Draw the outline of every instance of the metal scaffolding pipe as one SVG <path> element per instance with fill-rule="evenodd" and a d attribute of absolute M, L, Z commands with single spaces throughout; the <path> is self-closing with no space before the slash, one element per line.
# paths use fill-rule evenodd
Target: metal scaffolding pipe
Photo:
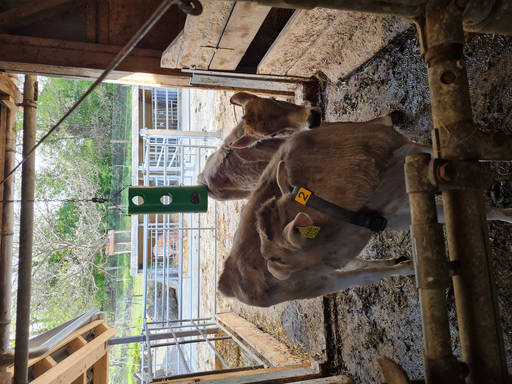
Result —
<path fill-rule="evenodd" d="M 460 263 L 460 273 L 453 278 L 463 360 L 470 366 L 470 373 L 466 383 L 504 383 L 509 380 L 497 296 L 497 292 L 491 254 L 483 193 L 481 189 L 452 189 L 443 191 L 443 198 L 449 247 L 450 259 Z M 422 34 L 424 38 L 424 55 L 427 62 L 432 111 L 434 119 L 433 142 L 436 157 L 451 160 L 479 159 L 479 150 L 463 144 L 479 129 L 473 121 L 466 66 L 462 51 L 464 40 L 461 10 L 452 7 L 452 0 L 429 0 L 425 10 L 425 23 Z"/>
<path fill-rule="evenodd" d="M 14 207 L 12 190 L 13 178 L 9 178 L 4 184 L 3 199 L 3 215 L 0 249 L 0 290 L 3 294 L 0 304 L 0 353 L 6 351 L 9 345 L 10 326 L 11 288 L 13 237 L 14 219 L 13 221 Z M 15 134 L 16 113 L 9 111 L 7 119 L 6 146 L 5 147 L 5 170 L 4 174 L 8 174 L 15 166 L 16 132 Z"/>
<path fill-rule="evenodd" d="M 13 384 L 26 384 L 28 380 L 28 345 L 30 322 L 31 283 L 32 261 L 33 235 L 34 201 L 35 167 L 35 155 L 27 158 L 22 167 L 22 179 L 20 225 L 20 238 L 18 284 L 16 327 L 14 378 Z M 36 141 L 36 102 L 37 76 L 26 75 L 25 79 L 23 103 L 24 107 L 23 138 L 23 157 L 27 156 L 34 148 Z"/>

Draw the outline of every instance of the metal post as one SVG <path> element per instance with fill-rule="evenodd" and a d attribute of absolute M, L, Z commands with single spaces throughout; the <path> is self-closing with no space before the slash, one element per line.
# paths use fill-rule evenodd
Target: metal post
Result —
<path fill-rule="evenodd" d="M 14 384 L 24 384 L 28 382 L 28 345 L 30 321 L 31 280 L 32 264 L 33 230 L 34 206 L 35 164 L 35 155 L 31 155 L 24 163 L 22 169 L 22 177 L 20 231 L 18 286 L 15 351 Z M 36 108 L 37 76 L 26 75 L 24 89 L 23 154 L 24 158 L 32 151 L 36 142 Z"/>
<path fill-rule="evenodd" d="M 435 190 L 428 177 L 428 169 L 430 161 L 430 154 L 419 154 L 407 157 L 406 164 L 406 179 L 412 215 L 411 236 L 413 245 L 416 282 L 419 292 L 425 354 L 424 359 L 425 380 L 426 384 L 449 384 L 462 383 L 465 376 L 460 364 L 452 353 L 450 332 L 446 299 L 446 290 L 450 284 L 450 280 L 447 263 L 442 225 L 438 223 L 435 196 Z"/>
<path fill-rule="evenodd" d="M 483 190 L 444 190 L 443 194 L 449 246 L 451 260 L 460 263 L 460 273 L 453 278 L 463 358 L 469 365 L 471 371 L 466 383 L 504 383 L 509 380 L 497 299 L 497 294 L 492 263 L 486 218 Z M 462 25 L 462 9 L 450 0 L 432 0 L 427 3 L 425 10 L 425 26 L 422 34 L 428 71 L 434 121 L 433 140 L 436 157 L 453 160 L 479 159 L 480 154 L 476 149 L 463 143 L 479 129 L 473 122 L 465 61 L 462 52 L 464 41 Z"/>
<path fill-rule="evenodd" d="M 9 345 L 10 326 L 11 288 L 12 263 L 14 216 L 14 206 L 12 192 L 13 176 L 5 181 L 3 195 L 3 210 L 2 233 L 0 253 L 0 290 L 3 294 L 0 309 L 0 353 L 6 351 Z M 5 152 L 5 174 L 9 174 L 15 166 L 16 134 L 14 129 L 16 122 L 16 113 L 9 111 L 7 118 L 7 126 Z"/>

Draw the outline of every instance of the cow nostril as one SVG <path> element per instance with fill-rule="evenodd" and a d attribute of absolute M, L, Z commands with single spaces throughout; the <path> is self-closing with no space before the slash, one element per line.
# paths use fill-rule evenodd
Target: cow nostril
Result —
<path fill-rule="evenodd" d="M 315 110 L 311 110 L 308 120 L 308 124 L 310 129 L 319 127 L 321 123 L 321 114 L 319 111 Z"/>

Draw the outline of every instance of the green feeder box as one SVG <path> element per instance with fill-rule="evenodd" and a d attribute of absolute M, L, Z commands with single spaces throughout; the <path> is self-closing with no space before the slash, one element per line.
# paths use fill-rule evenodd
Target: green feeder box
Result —
<path fill-rule="evenodd" d="M 206 185 L 198 185 L 194 186 L 176 186 L 154 187 L 129 187 L 128 193 L 129 198 L 128 215 L 134 215 L 144 214 L 191 213 L 206 212 L 208 207 L 208 193 Z"/>

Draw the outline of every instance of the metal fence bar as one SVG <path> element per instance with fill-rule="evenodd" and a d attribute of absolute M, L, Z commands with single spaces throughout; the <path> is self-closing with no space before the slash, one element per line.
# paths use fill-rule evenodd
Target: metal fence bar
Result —
<path fill-rule="evenodd" d="M 192 320 L 191 322 L 198 331 L 199 332 L 200 332 L 203 339 L 203 340 L 207 342 L 207 343 L 214 352 L 224 366 L 224 367 L 229 368 L 228 364 L 225 361 L 215 348 L 208 338 L 203 334 L 195 322 Z"/>

